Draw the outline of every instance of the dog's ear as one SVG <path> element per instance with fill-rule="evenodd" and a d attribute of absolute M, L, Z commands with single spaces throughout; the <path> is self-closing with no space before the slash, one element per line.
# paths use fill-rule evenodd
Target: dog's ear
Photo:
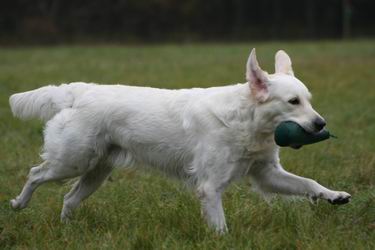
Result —
<path fill-rule="evenodd" d="M 292 63 L 290 58 L 286 52 L 282 50 L 279 50 L 275 55 L 275 72 L 277 73 L 281 73 L 288 74 L 294 76 L 293 70 L 292 67 Z"/>
<path fill-rule="evenodd" d="M 247 62 L 246 79 L 248 81 L 250 89 L 251 89 L 251 93 L 255 98 L 257 100 L 260 102 L 265 102 L 269 95 L 269 93 L 267 84 L 268 80 L 267 73 L 260 68 L 256 58 L 256 52 L 254 47 L 251 52 Z"/>

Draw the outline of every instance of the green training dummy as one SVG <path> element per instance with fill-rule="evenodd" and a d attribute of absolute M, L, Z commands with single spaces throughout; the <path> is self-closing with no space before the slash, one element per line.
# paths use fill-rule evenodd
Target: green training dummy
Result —
<path fill-rule="evenodd" d="M 319 132 L 315 133 L 310 133 L 305 130 L 298 124 L 294 122 L 290 121 L 286 121 L 279 124 L 275 131 L 275 140 L 276 144 L 282 147 L 288 146 L 297 149 L 304 145 L 311 144 L 325 140 L 335 136 L 331 135 L 328 130 L 324 129 Z"/>

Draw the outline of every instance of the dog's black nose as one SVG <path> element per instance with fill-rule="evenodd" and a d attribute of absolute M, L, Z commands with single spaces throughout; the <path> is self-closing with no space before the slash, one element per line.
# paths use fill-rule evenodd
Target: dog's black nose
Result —
<path fill-rule="evenodd" d="M 318 131 L 320 131 L 324 128 L 326 124 L 325 120 L 319 117 L 320 118 L 316 118 L 314 122 L 315 129 Z"/>

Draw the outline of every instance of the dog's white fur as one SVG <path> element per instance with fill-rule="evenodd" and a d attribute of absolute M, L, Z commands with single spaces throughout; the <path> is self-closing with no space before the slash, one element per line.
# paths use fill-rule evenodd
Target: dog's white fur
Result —
<path fill-rule="evenodd" d="M 101 85 L 82 83 L 75 83 L 44 87 L 10 96 L 10 106 L 15 116 L 24 119 L 37 117 L 47 122 L 44 134 L 43 164 L 31 168 L 29 177 L 20 195 L 11 201 L 12 208 L 19 209 L 26 207 L 34 190 L 42 183 L 81 176 L 73 188 L 64 198 L 64 203 L 61 215 L 62 220 L 66 220 L 82 200 L 86 198 L 96 190 L 116 166 L 129 166 L 135 161 L 143 165 L 148 165 L 193 181 L 202 204 L 202 210 L 209 225 L 222 232 L 227 230 L 221 198 L 222 193 L 227 185 L 236 178 L 247 175 L 252 179 L 254 185 L 263 192 L 290 195 L 306 196 L 314 200 L 321 198 L 332 202 L 349 201 L 350 194 L 329 190 L 312 180 L 294 175 L 284 170 L 279 161 L 279 149 L 273 138 L 274 129 L 282 121 L 295 121 L 309 131 L 314 131 L 314 120 L 322 118 L 313 109 L 309 101 L 311 95 L 303 83 L 294 77 L 290 58 L 283 50 L 276 53 L 275 74 L 270 75 L 259 68 L 254 48 L 249 57 L 246 74 L 247 83 L 221 87 L 173 90 L 117 85 Z M 287 101 L 297 97 L 301 103 L 293 105 Z"/>

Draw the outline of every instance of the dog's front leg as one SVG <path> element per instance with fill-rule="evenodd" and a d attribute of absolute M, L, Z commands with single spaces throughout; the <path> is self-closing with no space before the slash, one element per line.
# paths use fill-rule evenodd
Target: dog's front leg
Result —
<path fill-rule="evenodd" d="M 333 204 L 344 204 L 350 202 L 351 195 L 345 192 L 339 191 L 334 191 L 324 187 L 315 181 L 311 179 L 306 178 L 295 175 L 284 170 L 280 164 L 274 163 L 270 164 L 259 169 L 251 174 L 254 180 L 260 189 L 266 192 L 283 194 L 285 195 L 289 195 L 308 196 L 311 200 L 315 201 L 319 198 L 324 199 Z"/>
<path fill-rule="evenodd" d="M 210 182 L 206 182 L 201 185 L 198 189 L 198 196 L 201 202 L 202 210 L 203 215 L 210 227 L 214 228 L 217 232 L 222 233 L 226 233 L 227 229 L 224 212 L 222 204 L 222 197 L 221 199 L 222 192 L 217 186 Z"/>

